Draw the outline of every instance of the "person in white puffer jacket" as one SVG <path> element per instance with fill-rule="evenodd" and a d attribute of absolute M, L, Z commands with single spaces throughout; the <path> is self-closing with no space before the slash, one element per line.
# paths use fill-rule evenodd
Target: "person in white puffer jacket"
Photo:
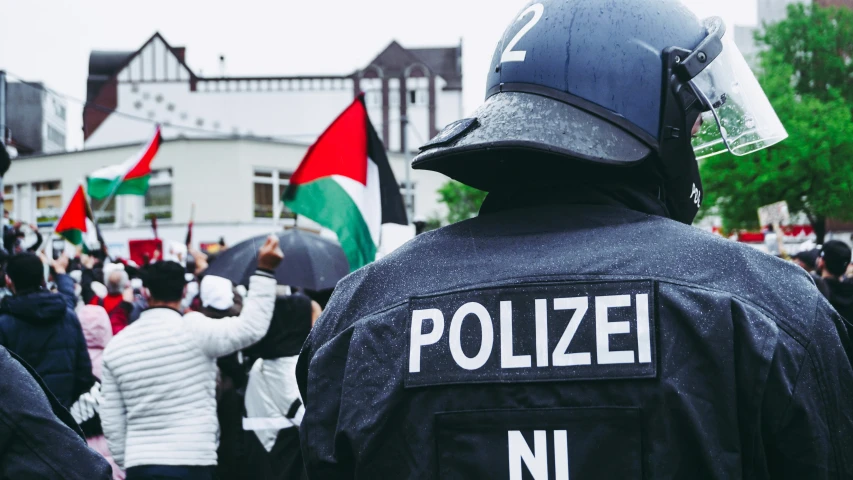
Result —
<path fill-rule="evenodd" d="M 276 282 L 273 273 L 283 258 L 277 238 L 270 236 L 258 253 L 258 270 L 250 280 L 249 294 L 239 317 L 212 319 L 195 312 L 183 316 L 179 310 L 185 287 L 184 268 L 173 262 L 159 262 L 148 267 L 143 278 L 151 298 L 148 309 L 108 345 L 103 356 L 103 401 L 100 414 L 104 433 L 115 463 L 126 468 L 127 480 L 151 479 L 160 477 L 205 480 L 214 479 L 217 460 L 218 424 L 216 410 L 216 359 L 252 345 L 265 336 L 273 314 Z"/>
<path fill-rule="evenodd" d="M 247 448 L 246 478 L 262 480 L 297 479 L 302 477 L 303 465 L 298 430 L 304 410 L 296 381 L 295 369 L 300 350 L 320 312 L 320 306 L 303 294 L 281 296 L 277 297 L 273 318 L 267 335 L 255 345 L 244 351 L 245 356 L 256 360 L 251 369 L 245 396 L 246 417 L 243 421 Z"/>

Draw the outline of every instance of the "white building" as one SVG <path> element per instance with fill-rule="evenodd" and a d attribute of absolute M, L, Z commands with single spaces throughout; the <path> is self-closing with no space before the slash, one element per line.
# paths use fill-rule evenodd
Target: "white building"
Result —
<path fill-rule="evenodd" d="M 132 52 L 93 51 L 90 56 L 86 106 L 83 113 L 84 142 L 87 149 L 139 143 L 150 137 L 154 122 L 162 125 L 164 139 L 191 138 L 255 138 L 287 143 L 310 144 L 362 92 L 372 122 L 388 150 L 398 152 L 403 151 L 401 132 L 407 123 L 406 150 L 411 152 L 431 138 L 445 125 L 463 116 L 461 62 L 461 46 L 407 49 L 393 41 L 362 70 L 341 75 L 269 77 L 206 77 L 196 74 L 186 63 L 186 47 L 173 47 L 157 32 L 139 50 Z M 420 210 L 434 211 L 435 205 Z M 413 186 L 423 195 L 421 187 Z"/>
<path fill-rule="evenodd" d="M 309 146 L 362 91 L 372 123 L 391 153 L 388 157 L 403 191 L 407 164 L 413 150 L 437 133 L 440 128 L 462 116 L 461 47 L 406 49 L 394 41 L 361 71 L 334 76 L 248 77 L 204 77 L 195 73 L 186 62 L 186 48 L 170 46 L 160 34 L 155 34 L 136 52 L 91 52 L 83 122 L 85 150 L 77 152 L 23 156 L 15 160 L 4 180 L 4 204 L 11 217 L 49 230 L 85 176 L 97 169 L 124 161 L 151 137 L 154 124 L 161 124 L 164 141 L 154 162 L 149 191 L 145 197 L 119 197 L 98 217 L 105 239 L 113 250 L 124 251 L 128 240 L 152 238 L 151 217 L 157 218 L 160 238 L 183 241 L 192 205 L 196 207 L 193 239 L 197 243 L 216 242 L 221 236 L 230 244 L 294 224 L 293 214 L 284 209 L 279 199 Z M 431 172 L 414 171 L 412 177 L 413 219 L 445 216 L 436 192 L 447 178 Z M 409 125 L 404 154 L 401 133 L 405 123 Z M 299 226 L 319 227 L 306 219 L 299 219 Z M 100 201 L 92 206 L 99 212 Z"/>
<path fill-rule="evenodd" d="M 182 242 L 186 234 L 191 208 L 195 203 L 194 243 L 214 243 L 222 236 L 229 244 L 294 225 L 293 214 L 284 208 L 280 200 L 289 179 L 305 155 L 308 145 L 258 138 L 220 139 L 184 138 L 164 141 L 152 165 L 153 171 L 148 194 L 144 197 L 128 196 L 118 197 L 99 218 L 104 237 L 114 253 L 126 252 L 127 240 L 153 238 L 150 218 L 156 216 L 160 238 Z M 139 144 L 88 149 L 83 151 L 19 157 L 5 177 L 4 194 L 5 208 L 13 219 L 37 224 L 44 229 L 50 228 L 88 172 L 123 161 L 138 151 Z M 413 171 L 415 215 L 426 217 L 444 215 L 436 191 L 448 179 L 435 172 Z M 407 159 L 400 153 L 391 153 L 388 158 L 398 180 L 404 179 Z M 318 227 L 308 220 L 300 217 L 297 224 L 311 228 Z M 92 207 L 97 211 L 101 206 L 96 202 Z"/>
<path fill-rule="evenodd" d="M 432 138 L 441 127 L 463 116 L 462 103 L 461 47 L 406 49 L 394 41 L 362 70 L 341 75 L 264 77 L 206 77 L 196 74 L 186 62 L 186 48 L 172 46 L 157 32 L 136 52 L 111 52 L 93 51 L 90 57 L 87 102 L 83 117 L 84 141 L 87 148 L 142 142 L 150 133 L 152 122 L 162 123 L 164 138 L 230 136 L 268 137 L 280 140 L 312 142 L 360 92 L 365 92 L 370 117 L 386 146 L 391 151 L 401 151 L 401 126 L 405 117 L 411 126 L 405 144 L 412 149 Z"/>

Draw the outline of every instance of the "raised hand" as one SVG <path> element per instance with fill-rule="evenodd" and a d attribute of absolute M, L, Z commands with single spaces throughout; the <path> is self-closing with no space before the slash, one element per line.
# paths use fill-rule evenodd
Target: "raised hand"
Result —
<path fill-rule="evenodd" d="M 270 235 L 263 246 L 259 249 L 258 260 L 258 268 L 268 270 L 274 270 L 279 266 L 285 256 L 279 246 L 279 241 L 277 237 L 273 235 Z"/>

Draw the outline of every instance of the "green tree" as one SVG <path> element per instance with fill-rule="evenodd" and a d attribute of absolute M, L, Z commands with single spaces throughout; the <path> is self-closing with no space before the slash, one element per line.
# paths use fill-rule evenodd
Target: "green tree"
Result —
<path fill-rule="evenodd" d="M 803 94 L 811 94 L 822 100 L 832 100 L 837 93 L 848 102 L 853 102 L 853 63 L 850 58 L 853 53 L 853 10 L 841 7 L 826 7 L 796 3 L 788 6 L 788 14 L 785 20 L 765 27 L 764 32 L 755 35 L 759 45 L 769 48 L 762 54 L 762 67 L 766 60 L 776 61 L 783 60 L 793 68 L 792 82 L 797 92 Z"/>
<path fill-rule="evenodd" d="M 438 191 L 440 198 L 440 202 L 446 204 L 448 208 L 447 223 L 454 223 L 468 219 L 476 216 L 482 203 L 485 198 L 487 193 L 455 181 L 449 181 L 442 186 Z"/>
<path fill-rule="evenodd" d="M 844 60 L 845 50 L 853 47 L 853 12 L 839 8 L 809 7 L 797 4 L 790 7 L 788 19 L 766 28 L 756 39 L 766 47 L 760 55 L 759 79 L 773 106 L 789 134 L 789 138 L 776 146 L 745 157 L 724 154 L 703 160 L 701 168 L 706 188 L 706 206 L 713 206 L 723 219 L 724 229 L 758 228 L 757 209 L 761 206 L 783 200 L 787 201 L 791 212 L 804 212 L 815 229 L 819 242 L 823 241 L 826 217 L 853 221 L 853 122 L 850 99 L 853 94 L 852 81 L 843 82 L 842 78 L 851 78 L 850 57 Z"/>

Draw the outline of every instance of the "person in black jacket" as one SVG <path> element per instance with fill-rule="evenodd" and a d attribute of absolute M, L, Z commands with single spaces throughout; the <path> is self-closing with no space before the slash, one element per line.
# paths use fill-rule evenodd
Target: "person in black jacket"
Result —
<path fill-rule="evenodd" d="M 95 383 L 84 335 L 74 309 L 76 303 L 73 280 L 65 274 L 68 258 L 64 256 L 53 263 L 56 274 L 55 278 L 59 294 L 45 290 L 44 267 L 39 257 L 31 253 L 20 253 L 11 257 L 6 268 L 6 282 L 15 295 L 4 298 L 0 306 L 0 344 L 20 356 L 38 372 L 50 390 L 65 408 L 71 407 L 81 394 L 89 391 Z"/>
<path fill-rule="evenodd" d="M 524 7 L 502 36 L 488 71 L 486 102 L 470 117 L 453 123 L 422 147 L 412 167 L 437 171 L 488 193 L 478 217 L 420 235 L 381 260 L 361 268 L 339 282 L 328 305 L 301 350 L 296 376 L 306 410 L 299 431 L 308 478 L 681 479 L 853 479 L 853 378 L 850 326 L 817 290 L 806 272 L 793 264 L 690 226 L 704 198 L 697 158 L 728 150 L 740 156 L 781 141 L 788 135 L 719 17 L 701 21 L 677 0 L 534 0 Z"/>
<path fill-rule="evenodd" d="M 301 478 L 304 470 L 298 430 L 304 411 L 295 378 L 295 368 L 298 354 L 320 311 L 320 305 L 303 294 L 290 294 L 287 287 L 280 286 L 270 329 L 262 340 L 245 350 L 244 354 L 253 361 L 245 397 L 246 418 L 243 422 L 243 427 L 246 431 L 247 457 L 245 473 L 248 478 L 263 480 L 288 480 Z"/>
<path fill-rule="evenodd" d="M 37 374 L 22 359 L 0 346 L 0 479 L 92 480 L 107 480 L 111 478 L 111 467 L 102 456 L 88 448 L 79 428 L 70 415 L 43 384 Z"/>
<path fill-rule="evenodd" d="M 817 266 L 828 291 L 827 297 L 834 308 L 849 322 L 853 322 L 853 284 L 844 282 L 843 279 L 851 260 L 851 250 L 848 245 L 840 241 L 830 241 L 825 243 L 820 252 L 820 256 L 817 261 Z"/>
<path fill-rule="evenodd" d="M 829 287 L 826 282 L 817 271 L 817 263 L 821 253 L 821 249 L 813 249 L 801 252 L 800 252 L 792 256 L 792 261 L 809 273 L 815 283 L 817 288 L 825 297 L 829 298 L 830 294 Z"/>

